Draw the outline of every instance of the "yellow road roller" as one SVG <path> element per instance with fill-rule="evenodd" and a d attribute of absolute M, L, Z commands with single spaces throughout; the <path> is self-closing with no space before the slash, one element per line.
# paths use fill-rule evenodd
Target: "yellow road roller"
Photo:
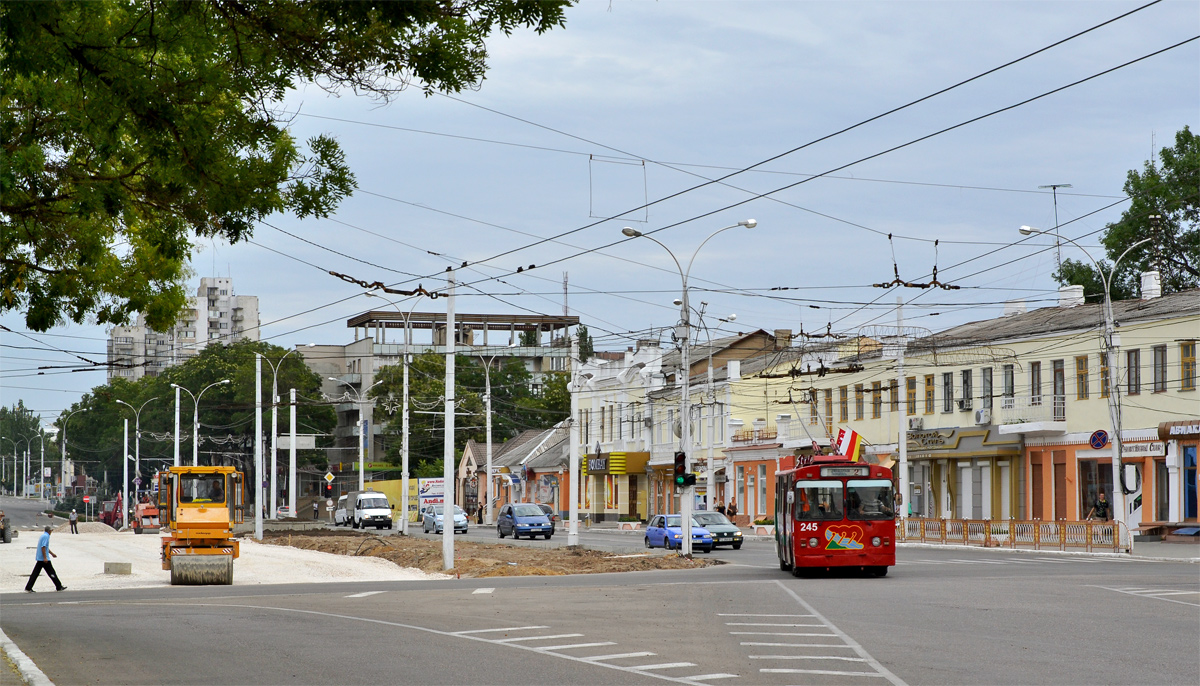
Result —
<path fill-rule="evenodd" d="M 233 579 L 233 560 L 239 556 L 239 543 L 233 536 L 233 526 L 243 522 L 245 514 L 245 490 L 243 474 L 233 467 L 223 466 L 173 467 L 158 473 L 158 500 L 160 523 L 167 530 L 162 539 L 162 569 L 171 571 L 171 585 L 230 585 Z"/>

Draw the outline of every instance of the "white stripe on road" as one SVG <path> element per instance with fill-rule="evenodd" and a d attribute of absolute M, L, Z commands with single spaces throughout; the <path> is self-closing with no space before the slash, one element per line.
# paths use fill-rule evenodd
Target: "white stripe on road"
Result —
<path fill-rule="evenodd" d="M 500 639 L 495 640 L 496 643 L 507 643 L 527 641 L 544 640 L 581 637 L 584 634 L 576 633 L 567 633 L 569 634 L 546 635 L 521 637 Z"/>
<path fill-rule="evenodd" d="M 482 629 L 454 632 L 450 632 L 454 635 L 466 635 L 482 633 L 504 632 L 526 630 L 545 629 L 550 627 L 542 625 L 538 625 L 536 626 L 532 626 L 510 627 L 490 629 Z"/>
<path fill-rule="evenodd" d="M 476 594 L 490 594 L 494 592 L 495 588 L 477 588 L 471 593 Z"/>
<path fill-rule="evenodd" d="M 986 564 L 1003 565 L 1007 562 L 999 561 L 987 561 L 981 560 L 975 561 L 959 559 L 954 559 L 953 562 L 957 562 L 975 564 Z"/>
<path fill-rule="evenodd" d="M 769 632 L 731 631 L 729 635 L 753 635 L 776 636 L 805 637 L 826 637 L 836 635 L 832 633 L 793 633 Z"/>
<path fill-rule="evenodd" d="M 1070 561 L 1063 560 L 1059 560 L 1048 558 L 1035 558 L 1042 562 L 1057 564 L 1071 564 Z"/>
<path fill-rule="evenodd" d="M 1180 604 L 1196 607 L 1200 607 L 1200 603 L 1190 602 L 1163 597 L 1156 594 L 1149 593 L 1150 589 L 1143 589 L 1139 592 L 1131 591 L 1118 588 L 1114 588 L 1095 585 L 1090 586 L 1137 597 L 1159 600 L 1165 602 Z"/>
<path fill-rule="evenodd" d="M 715 679 L 736 678 L 740 675 L 720 673 L 715 674 L 709 674 L 684 677 L 685 680 L 692 681 L 702 681 Z"/>
<path fill-rule="evenodd" d="M 631 669 L 640 671 L 644 671 L 690 667 L 695 666 L 695 663 L 683 662 L 675 662 L 673 663 L 666 663 L 647 665 L 632 666 Z"/>
<path fill-rule="evenodd" d="M 1144 592 L 1142 595 L 1155 597 L 1171 595 L 1194 595 L 1200 592 L 1200 591 L 1165 590 L 1161 591 L 1156 591 Z"/>
<path fill-rule="evenodd" d="M 345 596 L 345 598 L 361 598 L 383 593 L 386 591 L 373 591 L 371 592 L 366 592 Z"/>
<path fill-rule="evenodd" d="M 642 657 L 653 656 L 657 654 L 651 652 L 642 651 L 638 652 L 633 652 L 617 654 L 613 654 L 587 657 L 582 659 L 590 661 L 598 661 Z"/>
<path fill-rule="evenodd" d="M 745 646 L 774 647 L 792 647 L 815 648 L 846 649 L 852 649 L 851 646 L 834 644 L 807 644 L 785 643 L 757 642 L 741 642 L 740 645 Z"/>
<path fill-rule="evenodd" d="M 812 674 L 827 675 L 848 676 L 877 677 L 884 678 L 885 674 L 870 672 L 862 672 L 827 670 L 784 669 L 760 669 L 759 671 L 763 673 L 786 674 Z"/>
<path fill-rule="evenodd" d="M 726 626 L 749 626 L 772 627 L 783 627 L 787 628 L 806 627 L 816 627 L 825 626 L 822 624 L 810 624 L 788 623 L 763 623 L 741 622 L 726 622 Z"/>
<path fill-rule="evenodd" d="M 536 650 L 545 651 L 551 651 L 577 648 L 594 647 L 616 645 L 616 642 L 592 642 L 590 643 L 569 644 L 552 646 L 533 646 Z"/>
<path fill-rule="evenodd" d="M 748 659 L 785 660 L 833 660 L 855 662 L 865 662 L 865 658 L 842 656 L 805 656 L 783 655 L 750 655 Z"/>
<path fill-rule="evenodd" d="M 782 618 L 796 618 L 811 617 L 814 615 L 802 614 L 772 614 L 728 613 L 718 613 L 717 616 L 728 617 L 759 617 Z"/>

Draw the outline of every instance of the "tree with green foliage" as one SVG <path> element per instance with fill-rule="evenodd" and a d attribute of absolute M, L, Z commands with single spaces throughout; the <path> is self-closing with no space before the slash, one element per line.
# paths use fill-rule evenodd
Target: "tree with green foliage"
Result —
<path fill-rule="evenodd" d="M 15 485 L 16 474 L 14 467 L 16 459 L 23 460 L 27 450 L 37 456 L 41 448 L 38 438 L 42 432 L 40 416 L 24 406 L 23 401 L 19 400 L 13 407 L 0 407 L 0 460 L 5 461 L 3 487 L 6 492 L 12 493 Z M 54 446 L 47 437 L 45 449 L 49 450 Z"/>
<path fill-rule="evenodd" d="M 1147 161 L 1142 171 L 1130 170 L 1123 189 L 1130 199 L 1130 204 L 1119 221 L 1107 225 L 1101 239 L 1109 259 L 1113 262 L 1138 241 L 1149 238 L 1149 242 L 1132 249 L 1119 264 L 1111 282 L 1111 297 L 1116 300 L 1133 297 L 1139 292 L 1141 272 L 1155 270 L 1159 271 L 1164 294 L 1195 288 L 1200 284 L 1200 138 L 1186 126 L 1175 136 L 1175 145 L 1160 150 L 1158 163 Z M 1090 301 L 1102 301 L 1104 290 L 1102 281 L 1092 263 L 1066 259 L 1054 276 L 1060 284 L 1083 285 Z M 1110 262 L 1100 261 L 1107 275 Z"/>
<path fill-rule="evenodd" d="M 496 358 L 490 370 L 493 442 L 501 443 L 525 430 L 549 428 L 569 415 L 569 396 L 566 392 L 566 374 L 553 374 L 546 378 L 539 395 L 532 391 L 531 376 L 518 358 Z M 428 352 L 414 356 L 409 369 L 410 427 L 410 471 L 419 476 L 442 476 L 444 452 L 444 424 L 445 355 Z M 486 440 L 485 390 L 487 385 L 483 364 L 479 358 L 460 355 L 455 357 L 456 411 L 455 452 L 459 455 L 470 438 L 482 443 Z M 381 382 L 370 394 L 379 401 L 374 408 L 377 421 L 385 421 L 386 453 L 389 462 L 400 464 L 402 460 L 402 413 L 399 403 L 403 396 L 403 366 L 391 365 L 381 369 L 375 378 Z"/>
<path fill-rule="evenodd" d="M 540 33 L 562 25 L 568 0 L 469 0 L 332 2 L 98 0 L 86 2 L 0 2 L 0 146 L 0 312 L 23 309 L 28 328 L 41 332 L 68 320 L 120 324 L 142 311 L 152 329 L 168 330 L 185 302 L 186 267 L 196 239 L 222 238 L 233 243 L 249 238 L 257 221 L 287 211 L 301 217 L 327 217 L 355 187 L 355 179 L 336 140 L 323 134 L 298 144 L 287 130 L 290 115 L 279 108 L 284 97 L 299 86 L 312 83 L 334 94 L 348 90 L 384 102 L 411 84 L 430 94 L 479 87 L 487 70 L 487 36 L 528 26 Z"/>
<path fill-rule="evenodd" d="M 581 324 L 577 329 L 578 341 L 579 363 L 587 363 L 594 355 L 594 344 L 592 339 L 586 326 Z"/>

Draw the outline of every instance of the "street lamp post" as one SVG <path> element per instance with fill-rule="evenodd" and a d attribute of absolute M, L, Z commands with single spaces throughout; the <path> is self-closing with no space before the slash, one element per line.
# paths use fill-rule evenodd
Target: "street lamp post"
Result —
<path fill-rule="evenodd" d="M 194 400 L 193 439 L 193 466 L 198 466 L 198 429 L 199 425 L 198 416 L 199 400 L 207 390 L 215 386 L 231 383 L 229 379 L 225 379 L 206 386 L 197 394 L 192 394 L 191 391 L 177 384 L 171 383 L 172 387 L 186 392 Z"/>
<path fill-rule="evenodd" d="M 364 401 L 370 389 L 380 384 L 383 380 L 377 381 L 360 392 L 353 387 L 349 382 L 332 377 L 328 377 L 329 380 L 341 384 L 346 385 L 349 390 L 354 393 L 355 401 L 359 408 L 359 469 L 358 490 L 365 490 L 365 469 L 366 455 L 368 451 L 368 439 L 367 432 L 369 425 L 366 415 L 366 410 Z"/>
<path fill-rule="evenodd" d="M 13 455 L 14 467 L 13 479 L 14 481 L 13 496 L 17 496 L 17 486 L 18 482 L 17 477 L 17 444 L 14 439 L 6 437 L 0 437 L 13 443 L 14 449 Z M 3 462 L 2 457 L 0 457 L 0 462 Z"/>
<path fill-rule="evenodd" d="M 1121 512 L 1120 521 L 1125 522 L 1127 531 L 1126 490 L 1122 461 L 1121 414 L 1119 378 L 1119 340 L 1115 332 L 1115 325 L 1111 297 L 1111 281 L 1121 260 L 1138 246 L 1148 242 L 1153 239 L 1144 239 L 1129 246 L 1114 262 L 1108 274 L 1083 246 L 1074 240 L 1063 236 L 1055 235 L 1056 240 L 1067 241 L 1081 250 L 1094 265 L 1104 288 L 1104 313 L 1105 321 L 1101 349 L 1102 354 L 1107 356 L 1109 372 L 1109 410 L 1112 433 L 1112 466 L 1114 490 L 1114 510 Z M 1042 234 L 1051 236 L 1050 232 L 1023 225 L 1018 231 L 1023 235 Z M 1133 536 L 1129 533 L 1129 553 L 1133 552 Z"/>
<path fill-rule="evenodd" d="M 135 412 L 135 499 L 136 497 L 136 490 L 140 485 L 141 481 L 140 462 L 140 412 L 146 405 L 153 401 L 158 399 L 158 396 L 145 401 L 140 407 L 135 408 L 127 402 L 117 399 L 116 402 L 125 405 Z"/>
<path fill-rule="evenodd" d="M 493 454 L 492 443 L 492 420 L 490 374 L 490 367 L 500 353 L 496 352 L 486 358 L 482 353 L 475 353 L 484 362 L 485 380 L 485 397 L 486 452 L 487 486 L 487 526 L 495 524 L 494 509 L 494 499 L 492 495 L 492 485 Z M 508 348 L 516 347 L 517 341 L 510 341 Z"/>
<path fill-rule="evenodd" d="M 60 480 L 64 495 L 66 494 L 65 468 L 67 457 L 67 451 L 66 446 L 67 434 L 66 430 L 67 422 L 73 414 L 81 411 L 85 408 L 79 408 L 67 414 L 66 417 L 61 419 L 60 465 Z"/>
<path fill-rule="evenodd" d="M 298 349 L 293 349 L 288 351 L 275 362 L 260 354 L 255 353 L 270 365 L 273 374 L 272 389 L 271 450 L 270 503 L 270 519 L 277 519 L 277 426 L 278 400 L 277 373 L 283 362 L 290 355 Z M 295 506 L 296 508 L 294 494 L 289 505 L 292 511 L 292 516 L 296 517 Z M 290 473 L 294 473 L 296 467 L 292 463 Z M 315 343 L 307 343 L 305 347 L 314 347 Z"/>
<path fill-rule="evenodd" d="M 680 413 L 681 431 L 681 450 L 684 454 L 686 469 L 691 472 L 690 387 L 690 362 L 689 357 L 690 335 L 690 308 L 688 290 L 688 278 L 696 256 L 706 243 L 720 233 L 741 226 L 753 229 L 757 223 L 755 219 L 748 219 L 717 230 L 704 239 L 692 254 L 686 269 L 683 268 L 675 254 L 662 242 L 651 236 L 626 226 L 621 232 L 630 238 L 643 237 L 653 241 L 666 250 L 677 266 L 682 282 L 681 298 L 676 304 L 680 306 L 681 321 L 677 331 L 677 337 L 681 342 L 681 361 L 680 365 L 681 387 Z M 692 552 L 691 516 L 692 512 L 692 490 L 685 486 L 681 495 L 681 525 L 682 529 L 681 554 L 691 557 Z"/>
<path fill-rule="evenodd" d="M 22 485 L 21 496 L 28 498 L 28 487 L 30 467 L 30 462 L 31 444 L 32 436 L 27 437 L 22 435 L 17 436 L 22 439 L 26 444 L 26 449 L 23 454 L 23 458 L 22 462 L 23 468 L 22 472 L 24 482 Z"/>

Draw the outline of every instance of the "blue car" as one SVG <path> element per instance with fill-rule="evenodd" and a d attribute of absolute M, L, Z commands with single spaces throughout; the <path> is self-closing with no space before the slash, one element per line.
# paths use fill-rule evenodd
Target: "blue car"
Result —
<path fill-rule="evenodd" d="M 645 540 L 646 547 L 650 548 L 659 546 L 669 549 L 680 549 L 682 542 L 682 519 L 679 514 L 672 515 L 659 515 L 652 518 L 647 526 Z M 708 553 L 712 551 L 714 546 L 713 538 L 710 532 L 701 526 L 693 518 L 691 528 L 693 549 L 702 552 Z"/>
<path fill-rule="evenodd" d="M 554 526 L 538 504 L 527 503 L 505 504 L 500 510 L 497 521 L 497 531 L 500 539 L 510 534 L 515 538 L 519 538 L 524 535 L 532 539 L 541 534 L 546 539 L 550 539 L 554 532 Z"/>

